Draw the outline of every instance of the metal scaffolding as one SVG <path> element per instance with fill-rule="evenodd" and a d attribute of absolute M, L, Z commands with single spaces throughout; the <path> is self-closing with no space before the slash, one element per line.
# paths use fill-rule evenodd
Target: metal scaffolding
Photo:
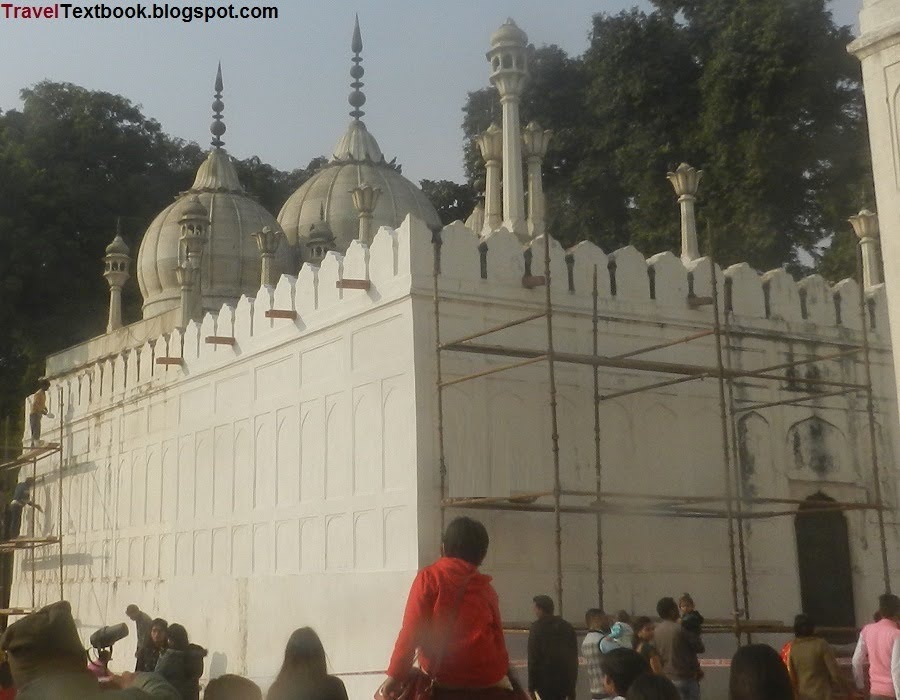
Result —
<path fill-rule="evenodd" d="M 13 569 L 15 553 L 20 550 L 28 553 L 27 561 L 23 562 L 23 569 L 29 572 L 31 595 L 31 607 L 9 607 L 11 588 L 0 592 L 0 605 L 8 606 L 0 608 L 0 624 L 5 627 L 8 617 L 28 614 L 38 609 L 36 588 L 37 574 L 37 550 L 52 545 L 58 545 L 59 587 L 59 599 L 64 600 L 63 580 L 64 576 L 64 565 L 62 535 L 63 508 L 62 493 L 64 454 L 63 448 L 64 406 L 62 389 L 58 393 L 58 418 L 59 442 L 48 442 L 29 447 L 21 447 L 21 453 L 0 464 L 0 472 L 6 473 L 17 471 L 17 480 L 30 465 L 30 475 L 36 485 L 39 481 L 36 464 L 41 460 L 58 455 L 57 473 L 58 489 L 56 502 L 57 518 L 57 534 L 39 536 L 36 532 L 36 517 L 31 518 L 30 532 L 25 536 L 11 537 L 5 532 L 6 538 L 0 541 L 0 587 L 5 588 L 15 574 Z M 5 457 L 9 457 L 10 451 L 18 452 L 7 433 Z M 45 479 L 53 473 L 48 469 L 39 479 Z"/>
<path fill-rule="evenodd" d="M 592 353 L 559 352 L 554 344 L 554 307 L 552 298 L 550 236 L 543 236 L 544 276 L 524 275 L 524 288 L 544 287 L 543 310 L 447 341 L 441 336 L 440 234 L 434 236 L 433 297 L 437 406 L 437 436 L 441 502 L 441 528 L 445 526 L 446 510 L 459 509 L 552 513 L 554 521 L 555 567 L 555 592 L 561 615 L 564 609 L 562 541 L 562 514 L 588 514 L 596 520 L 597 606 L 604 610 L 603 516 L 637 516 L 721 519 L 726 521 L 733 616 L 716 630 L 733 632 L 739 643 L 742 635 L 757 631 L 785 631 L 778 621 L 752 620 L 744 525 L 753 520 L 836 511 L 874 511 L 877 517 L 885 592 L 891 590 L 878 457 L 867 310 L 864 289 L 860 295 L 861 344 L 817 339 L 817 344 L 833 349 L 827 353 L 750 370 L 733 368 L 731 357 L 734 338 L 776 341 L 787 337 L 780 333 L 737 328 L 730 323 L 730 310 L 721 318 L 719 283 L 713 258 L 709 256 L 711 297 L 688 296 L 690 308 L 711 307 L 711 318 L 704 324 L 675 321 L 666 325 L 687 332 L 684 336 L 614 355 L 600 354 L 599 320 L 638 325 L 645 322 L 633 318 L 599 313 L 598 270 L 594 266 L 592 288 Z M 874 494 L 859 502 L 824 501 L 811 507 L 805 500 L 754 496 L 743 493 L 737 435 L 739 414 L 779 406 L 801 405 L 810 400 L 865 394 Z M 724 490 L 719 496 L 680 496 L 604 491 L 601 455 L 601 406 L 603 401 L 707 378 L 716 379 Z M 543 362 L 547 362 L 549 419 L 552 459 L 551 489 L 501 497 L 479 496 L 451 497 L 446 455 L 444 390 L 457 384 Z M 593 379 L 593 433 L 596 488 L 591 491 L 563 489 L 561 480 L 556 377 L 558 363 L 592 367 Z M 794 369 L 812 363 L 840 360 L 861 355 L 865 382 L 836 381 L 819 377 L 800 378 L 789 376 Z M 714 339 L 715 361 L 708 365 L 668 362 L 638 357 L 645 354 L 710 337 Z M 546 346 L 539 348 L 475 342 L 497 332 L 543 319 L 546 325 Z M 779 387 L 788 382 L 789 398 L 736 406 L 734 387 L 737 380 L 761 380 Z M 444 378 L 444 353 L 465 353 L 513 360 L 460 376 Z M 650 373 L 656 377 L 644 385 L 601 394 L 599 372 L 600 367 Z"/>

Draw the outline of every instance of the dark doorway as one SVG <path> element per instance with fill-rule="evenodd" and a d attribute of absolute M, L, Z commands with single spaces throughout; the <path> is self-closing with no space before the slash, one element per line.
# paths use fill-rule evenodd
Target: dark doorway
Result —
<path fill-rule="evenodd" d="M 836 501 L 820 492 L 808 498 L 799 506 L 795 521 L 802 608 L 803 612 L 811 616 L 818 627 L 852 627 L 856 626 L 847 520 L 843 512 L 839 510 L 821 510 Z M 827 638 L 833 642 L 852 641 L 855 635 L 826 634 Z"/>

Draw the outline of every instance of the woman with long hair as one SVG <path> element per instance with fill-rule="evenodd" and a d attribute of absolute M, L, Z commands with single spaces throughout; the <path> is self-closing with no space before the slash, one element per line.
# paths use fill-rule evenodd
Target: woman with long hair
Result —
<path fill-rule="evenodd" d="M 285 649 L 283 664 L 267 695 L 267 700 L 349 700 L 343 683 L 340 679 L 327 673 L 327 662 L 324 648 L 316 632 L 307 626 L 296 630 L 291 634 Z"/>
<path fill-rule="evenodd" d="M 181 624 L 173 623 L 167 628 L 168 646 L 162 653 L 156 666 L 155 672 L 169 682 L 176 689 L 183 700 L 199 700 L 200 692 L 199 680 L 203 673 L 203 660 L 208 652 L 198 645 L 190 643 L 186 629 Z"/>

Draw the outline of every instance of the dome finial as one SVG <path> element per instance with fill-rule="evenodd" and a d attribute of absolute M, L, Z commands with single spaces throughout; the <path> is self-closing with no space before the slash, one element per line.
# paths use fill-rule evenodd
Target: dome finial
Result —
<path fill-rule="evenodd" d="M 211 125 L 210 130 L 213 135 L 211 143 L 217 149 L 221 148 L 224 144 L 221 137 L 226 131 L 226 127 L 223 121 L 223 115 L 224 105 L 222 98 L 223 84 L 221 66 L 221 62 L 219 62 L 214 87 L 215 91 L 214 100 L 212 104 L 213 113 L 213 122 Z"/>
<path fill-rule="evenodd" d="M 349 113 L 355 120 L 359 120 L 365 114 L 360 108 L 365 104 L 366 100 L 364 93 L 360 89 L 364 85 L 360 80 L 364 74 L 364 70 L 361 65 L 362 59 L 360 55 L 363 47 L 358 19 L 358 15 L 356 15 L 355 25 L 351 45 L 351 49 L 354 54 L 352 61 L 354 65 L 351 68 L 350 74 L 353 79 L 350 86 L 354 89 L 350 94 L 348 101 L 354 109 Z"/>

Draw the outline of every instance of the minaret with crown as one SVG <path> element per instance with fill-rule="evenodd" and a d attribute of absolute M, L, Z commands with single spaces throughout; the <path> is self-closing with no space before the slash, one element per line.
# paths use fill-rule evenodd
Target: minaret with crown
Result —
<path fill-rule="evenodd" d="M 129 249 L 121 235 L 121 229 L 119 220 L 114 240 L 107 246 L 104 261 L 104 276 L 110 287 L 110 297 L 107 333 L 114 331 L 122 326 L 122 306 L 121 291 L 123 286 L 130 276 L 129 269 L 130 264 Z"/>
<path fill-rule="evenodd" d="M 512 19 L 508 19 L 491 37 L 491 48 L 486 55 L 491 66 L 490 80 L 499 92 L 502 109 L 503 163 L 503 225 L 524 240 L 528 238 L 525 216 L 523 171 L 522 166 L 522 138 L 520 126 L 519 106 L 523 89 L 528 78 L 526 53 L 527 36 Z"/>

